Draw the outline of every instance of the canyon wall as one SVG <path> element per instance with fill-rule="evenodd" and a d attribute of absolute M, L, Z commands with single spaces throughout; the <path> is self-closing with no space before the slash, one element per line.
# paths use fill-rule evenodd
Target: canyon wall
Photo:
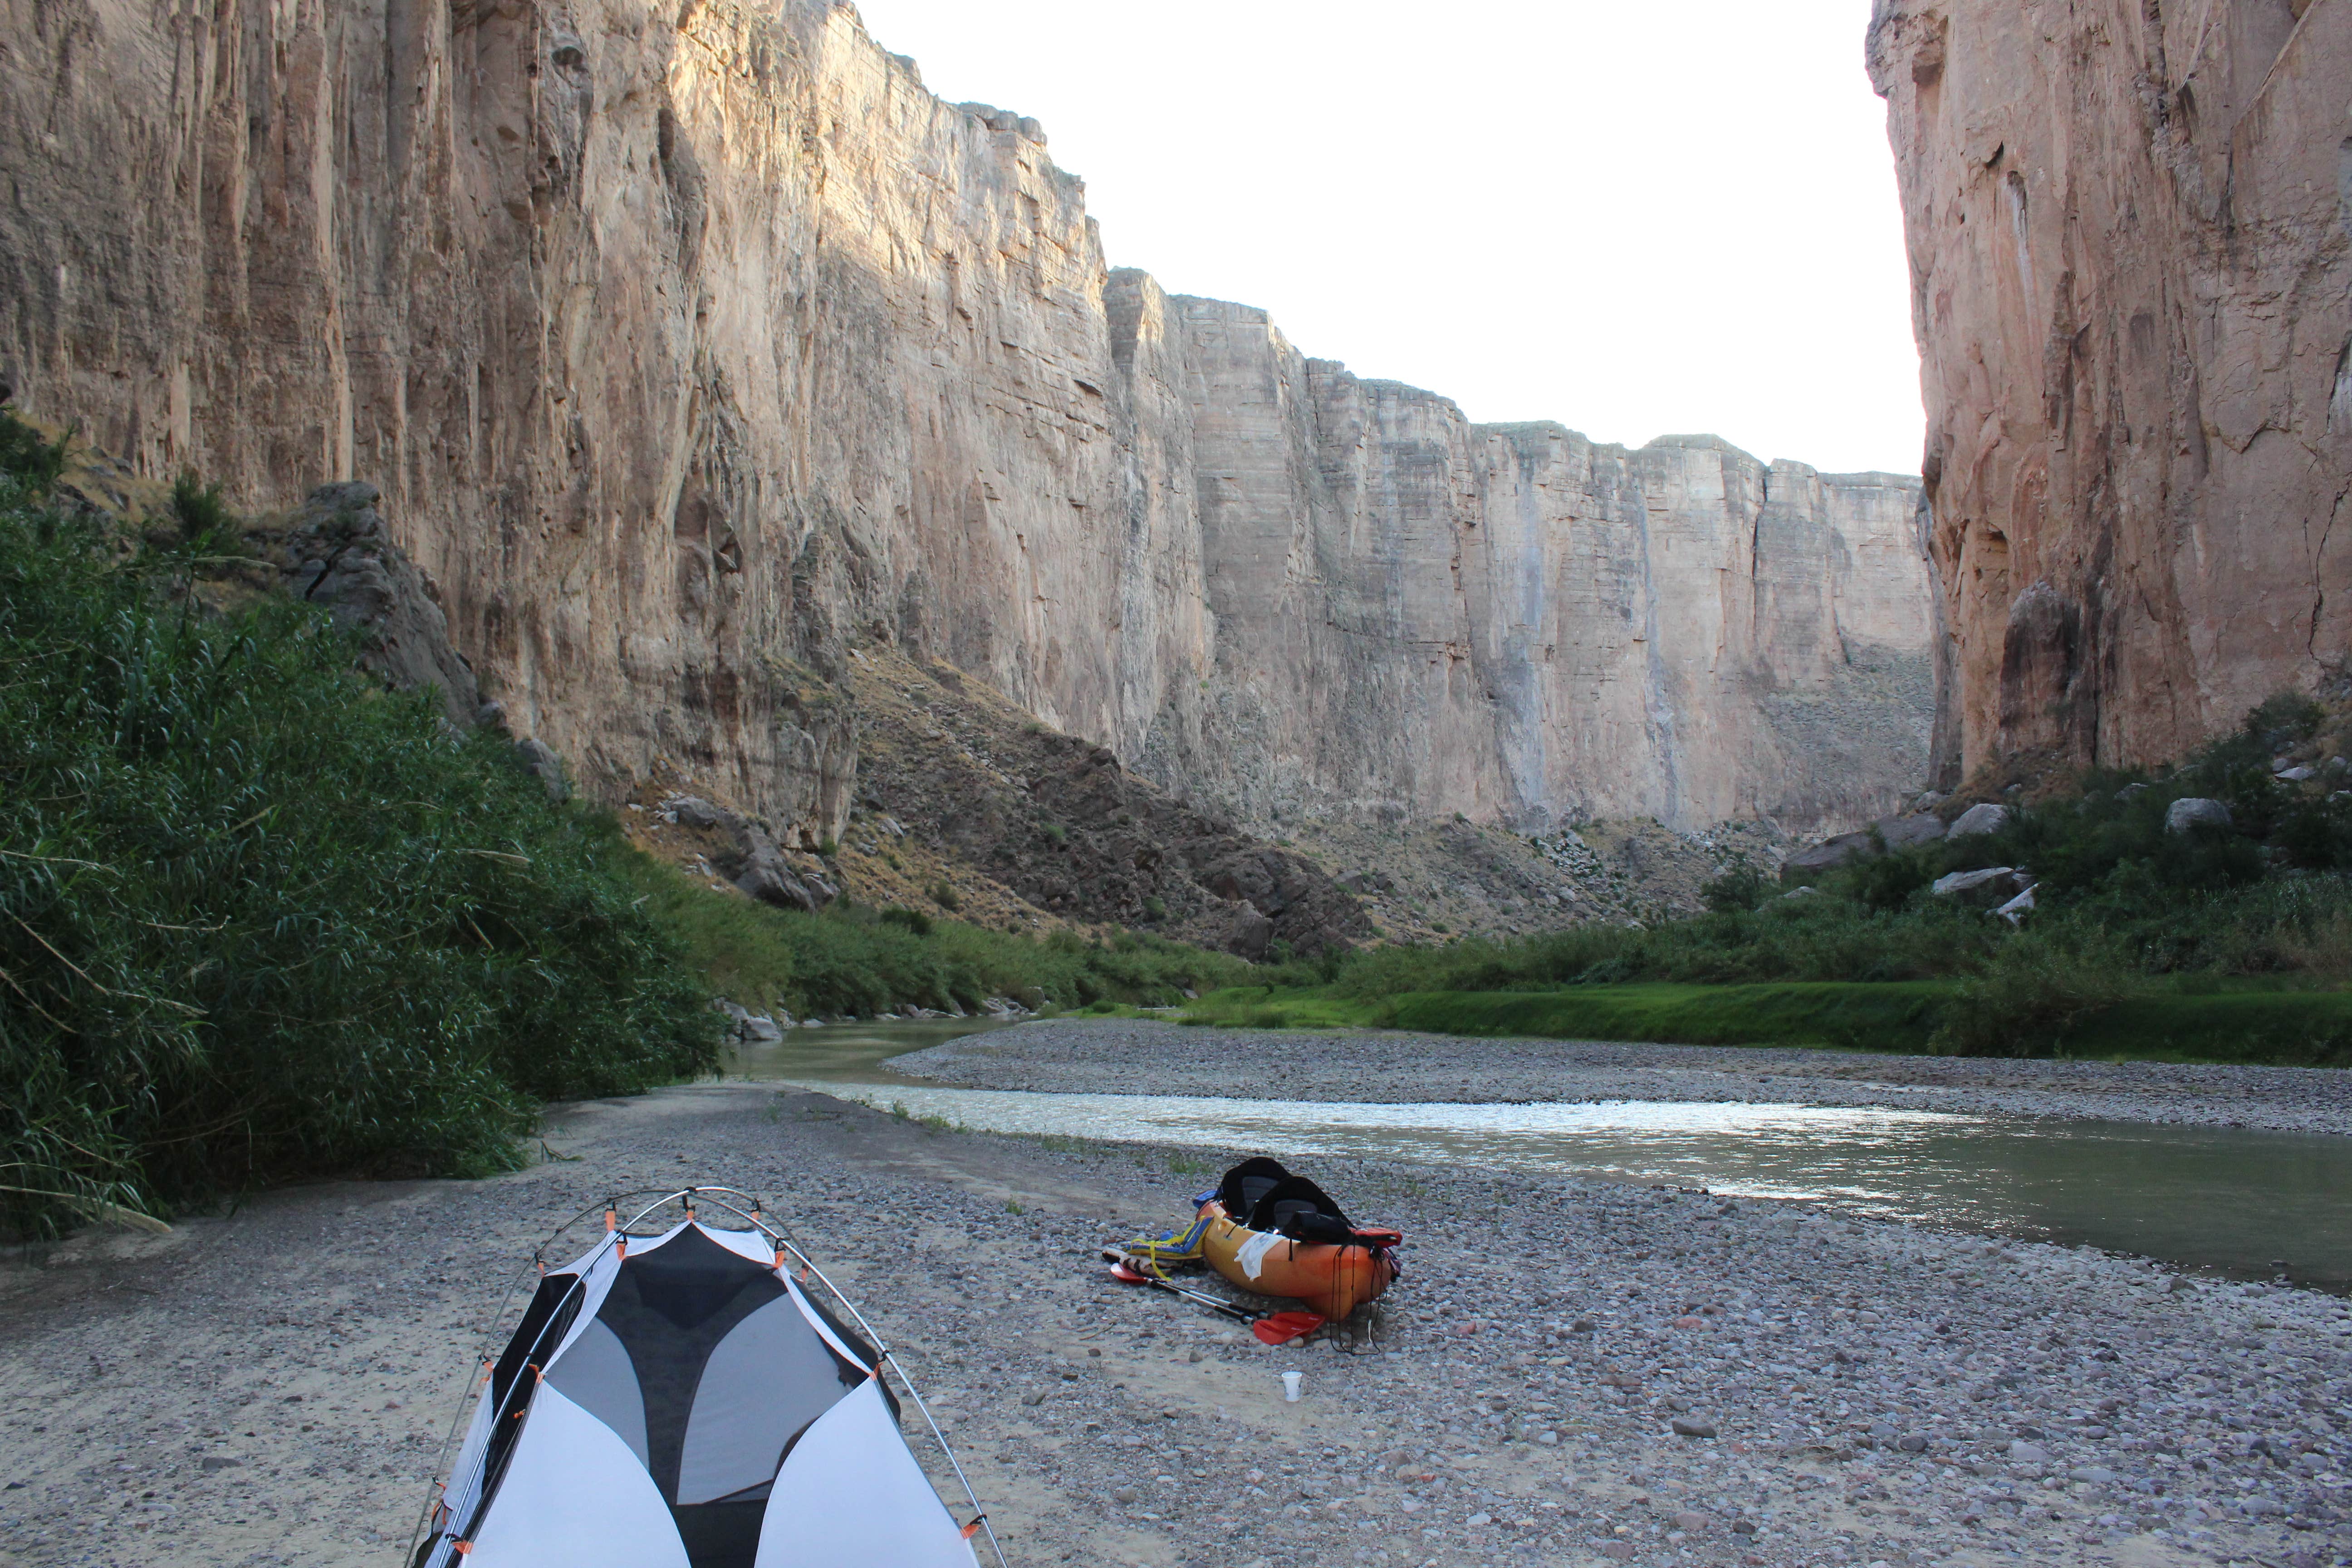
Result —
<path fill-rule="evenodd" d="M 1679 826 L 1758 812 L 1801 831 L 1883 811 L 1925 766 L 1928 637 L 1913 479 L 1762 464 L 1708 437 L 1601 447 L 1555 426 L 1473 426 L 1446 400 L 1298 355 L 1258 310 L 1165 295 L 1143 274 L 1108 269 L 1077 179 L 1053 165 L 1034 120 L 938 100 L 841 5 L 623 0 L 0 1 L 0 366 L 25 405 L 161 476 L 194 468 L 259 505 L 289 506 L 323 479 L 362 478 L 432 582 L 488 697 L 607 789 L 672 759 L 809 840 L 837 833 L 856 784 L 857 716 L 843 677 L 852 644 L 884 637 L 982 677 L 1034 712 L 1241 819 L 1464 816 L 1532 828 L 1583 816 L 1654 815 Z"/>
<path fill-rule="evenodd" d="M 1401 819 L 1448 812 L 1530 827 L 1592 816 L 1656 816 L 1678 826 L 1759 814 L 1802 826 L 1866 816 L 1922 776 L 1930 689 L 1914 479 L 1886 475 L 1822 476 L 1798 463 L 1764 464 L 1712 437 L 1664 437 L 1639 450 L 1595 444 L 1557 425 L 1474 426 L 1445 398 L 1298 354 L 1259 310 L 1180 298 L 1156 306 L 1192 388 L 1192 468 L 1218 670 L 1198 734 L 1165 723 L 1151 737 L 1153 763 L 1265 820 L 1332 816 Z M 1155 294 L 1148 278 L 1119 272 L 1113 294 Z"/>
<path fill-rule="evenodd" d="M 2352 0 L 1879 0 L 1868 37 L 1869 69 L 1887 109 L 1905 209 L 1929 426 L 1924 468 L 1932 510 L 1931 554 L 1953 643 L 1948 725 L 1936 763 L 1943 779 L 2012 752 L 2124 763 L 2165 759 L 2235 723 L 2263 697 L 2340 672 L 2352 644 Z"/>

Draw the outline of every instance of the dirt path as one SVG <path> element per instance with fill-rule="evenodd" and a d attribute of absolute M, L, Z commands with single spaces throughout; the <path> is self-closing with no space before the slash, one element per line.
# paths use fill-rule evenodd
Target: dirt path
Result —
<path fill-rule="evenodd" d="M 1101 1239 L 1176 1220 L 1213 1172 L 1198 1153 L 1022 1141 L 936 1130 L 814 1096 L 729 1084 L 565 1109 L 550 1118 L 551 1161 L 491 1182 L 329 1185 L 283 1193 L 163 1239 L 86 1237 L 0 1274 L 0 1559 L 27 1564 L 385 1564 L 399 1558 L 483 1320 L 547 1230 L 614 1188 L 725 1180 L 761 1189 L 898 1348 L 949 1424 L 1014 1563 L 1260 1564 L 1673 1562 L 1677 1563 L 2343 1563 L 2348 1319 L 2341 1303 L 2305 1293 L 2179 1282 L 2142 1263 L 1835 1219 L 1792 1205 L 1405 1167 L 1318 1167 L 1352 1208 L 1411 1232 L 1410 1271 L 1368 1339 L 1272 1352 L 1181 1302 L 1108 1284 L 1089 1258 Z M 1307 1398 L 1281 1403 L 1281 1368 L 1305 1370 Z M 1718 1436 L 1675 1436 L 1676 1415 Z"/>

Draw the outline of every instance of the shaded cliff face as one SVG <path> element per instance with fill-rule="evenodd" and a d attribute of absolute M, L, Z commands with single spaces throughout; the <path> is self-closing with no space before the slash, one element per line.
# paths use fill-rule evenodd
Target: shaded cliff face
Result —
<path fill-rule="evenodd" d="M 1933 508 L 1932 552 L 1954 646 L 1951 727 L 1937 761 L 1947 778 L 2001 753 L 2043 750 L 2071 760 L 2143 761 L 2171 756 L 2237 721 L 2261 698 L 2340 668 L 2352 636 L 2352 0 L 2109 0 L 2064 7 L 2021 0 L 1881 0 L 1868 37 L 1872 79 L 1885 100 L 1906 210 L 1929 426 L 1925 470 Z"/>
<path fill-rule="evenodd" d="M 886 639 L 980 676 L 1058 728 L 1109 745 L 1155 780 L 1261 824 L 1294 815 L 1444 816 L 1537 826 L 1584 815 L 1655 815 L 1677 824 L 1762 811 L 1800 828 L 1874 814 L 1916 779 L 1925 753 L 1925 636 L 1912 480 L 1766 466 L 1707 439 L 1601 448 L 1557 426 L 1473 427 L 1444 400 L 1301 358 L 1255 310 L 1165 296 L 1142 275 L 1108 271 L 1076 178 L 1054 167 L 1034 121 L 936 99 L 841 5 L 717 4 L 235 0 L 178 20 L 131 0 L 0 10 L 0 142 L 15 195 L 0 211 L 0 361 L 26 404 L 161 475 L 195 468 L 260 505 L 284 505 L 326 479 L 365 478 L 431 581 L 487 694 L 608 792 L 674 761 L 808 843 L 840 833 L 855 790 L 859 741 L 845 651 Z"/>

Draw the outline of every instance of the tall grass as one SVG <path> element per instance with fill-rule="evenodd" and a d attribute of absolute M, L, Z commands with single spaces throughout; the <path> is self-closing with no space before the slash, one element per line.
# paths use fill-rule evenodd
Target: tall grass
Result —
<path fill-rule="evenodd" d="M 429 694 L 390 694 L 352 674 L 353 649 L 321 613 L 289 601 L 215 617 L 187 593 L 190 551 L 224 548 L 217 498 L 184 485 L 184 548 L 123 553 L 111 535 L 45 505 L 41 488 L 57 470 L 9 420 L 0 439 L 0 1230 L 34 1234 L 116 1209 L 161 1214 L 259 1182 L 324 1173 L 476 1173 L 508 1165 L 541 1098 L 627 1091 L 708 1068 L 715 1058 L 718 1026 L 673 939 L 614 874 L 608 836 L 549 801 L 498 742 L 448 732 Z"/>

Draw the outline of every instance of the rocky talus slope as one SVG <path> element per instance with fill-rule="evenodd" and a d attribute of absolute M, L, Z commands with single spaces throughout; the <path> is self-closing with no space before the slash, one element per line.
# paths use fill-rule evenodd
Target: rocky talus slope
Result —
<path fill-rule="evenodd" d="M 836 858 L 853 896 L 948 914 L 963 913 L 961 886 L 977 876 L 1016 891 L 1030 908 L 1064 921 L 1144 928 L 1258 960 L 1276 946 L 1307 954 L 1368 939 L 1374 929 L 1356 897 L 1305 855 L 1240 833 L 1231 822 L 1205 816 L 1123 767 L 1110 749 L 1044 727 L 998 693 L 940 662 L 923 668 L 894 648 L 856 652 L 851 683 L 864 724 L 859 799 Z"/>
<path fill-rule="evenodd" d="M 287 507 L 322 481 L 364 479 L 433 586 L 485 694 L 610 796 L 673 758 L 803 848 L 842 836 L 857 795 L 860 741 L 849 647 L 887 642 L 964 670 L 1160 784 L 1247 824 L 1466 818 L 1534 831 L 1589 817 L 1654 816 L 1677 830 L 1757 812 L 1798 831 L 1874 816 L 1917 778 L 1927 752 L 1930 654 L 1914 479 L 1763 463 L 1706 437 L 1604 447 L 1554 425 L 1474 426 L 1447 400 L 1301 355 L 1258 310 L 1166 295 L 1143 273 L 1110 270 L 1076 177 L 1055 166 L 1034 120 L 936 98 L 841 5 L 611 0 L 378 7 L 229 0 L 198 16 L 121 0 L 0 12 L 0 371 L 35 416 L 69 422 L 151 477 L 197 469 L 253 508 Z"/>
<path fill-rule="evenodd" d="M 941 661 L 919 661 L 879 644 L 852 651 L 849 692 L 860 718 L 861 772 L 842 837 L 814 851 L 773 844 L 767 827 L 711 799 L 709 782 L 666 760 L 633 792 L 622 816 L 634 841 L 723 896 L 750 892 L 787 907 L 816 907 L 835 898 L 1014 931 L 1138 929 L 1259 959 L 1383 939 L 1429 941 L 1457 933 L 1526 933 L 1580 920 L 1624 920 L 1696 911 L 1702 883 L 1738 861 L 1771 865 L 1785 846 L 1760 823 L 1679 835 L 1651 822 L 1595 824 L 1536 837 L 1463 822 L 1384 826 L 1313 821 L 1272 842 L 1188 805 L 1127 768 L 1107 749 L 1049 728 L 989 687 Z M 764 883 L 746 879 L 758 849 L 772 854 L 774 875 Z"/>
<path fill-rule="evenodd" d="M 1934 518 L 1930 542 L 1956 678 L 1937 757 L 1944 783 L 2006 752 L 2129 763 L 2168 758 L 2232 725 L 2263 697 L 2341 671 L 2352 634 L 2352 0 L 2225 0 L 2049 6 L 2024 0 L 1879 0 L 1869 34 L 1868 65 L 1886 108 L 1904 201 L 1929 426 L 1924 473 Z"/>

